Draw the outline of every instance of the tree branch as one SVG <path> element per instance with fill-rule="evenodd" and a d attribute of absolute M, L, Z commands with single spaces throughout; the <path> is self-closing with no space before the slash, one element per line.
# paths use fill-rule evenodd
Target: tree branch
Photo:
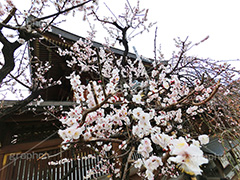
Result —
<path fill-rule="evenodd" d="M 14 7 L 10 12 L 10 13 L 7 17 L 0 25 L 0 30 L 2 30 L 4 24 L 7 24 L 15 14 L 15 13 L 17 9 Z"/>
<path fill-rule="evenodd" d="M 185 53 L 186 52 L 185 47 L 187 45 L 185 45 L 187 41 L 188 37 L 187 37 L 185 41 L 182 42 L 182 47 L 181 52 L 179 56 L 178 60 L 176 64 L 170 73 L 167 74 L 172 74 L 177 68 L 179 64 L 183 57 L 183 56 Z"/>
<path fill-rule="evenodd" d="M 93 0 L 89 0 L 87 1 L 82 3 L 75 6 L 73 6 L 70 8 L 66 9 L 62 11 L 60 11 L 51 15 L 45 16 L 46 17 L 36 18 L 32 21 L 31 22 L 31 23 L 36 21 L 40 21 L 46 19 L 56 16 L 61 15 L 59 14 L 64 14 L 64 13 L 72 10 L 82 6 L 92 1 L 95 1 Z"/>
<path fill-rule="evenodd" d="M 106 23 L 114 25 L 117 29 L 121 30 L 122 34 L 122 38 L 120 39 L 121 38 L 117 38 L 118 41 L 123 44 L 124 48 L 124 51 L 122 59 L 122 64 L 121 62 L 122 66 L 123 66 L 127 65 L 127 61 L 126 58 L 128 54 L 129 50 L 129 48 L 127 38 L 127 31 L 131 26 L 128 25 L 125 27 L 124 28 L 119 25 L 116 21 L 114 22 L 109 21 L 100 19 L 94 11 L 92 11 L 93 14 L 99 22 Z"/>
<path fill-rule="evenodd" d="M 57 14 L 51 21 L 44 29 L 43 32 L 45 32 L 48 28 L 60 14 Z M 62 9 L 63 9 L 67 2 L 66 0 L 61 8 Z M 59 11 L 60 13 L 60 8 Z"/>
<path fill-rule="evenodd" d="M 195 106 L 199 106 L 206 103 L 211 100 L 214 95 L 215 95 L 218 90 L 218 88 L 219 88 L 221 84 L 220 83 L 220 79 L 217 83 L 215 88 L 209 97 L 202 101 L 198 103 L 191 103 Z"/>
<path fill-rule="evenodd" d="M 94 107 L 90 109 L 88 109 L 83 112 L 82 121 L 80 125 L 80 126 L 84 123 L 86 118 L 88 114 L 95 111 L 104 105 L 108 100 L 108 99 L 112 97 L 112 94 L 110 94 L 99 104 L 98 104 Z"/>
<path fill-rule="evenodd" d="M 0 84 L 6 76 L 13 70 L 15 66 L 14 59 L 14 52 L 17 48 L 21 46 L 21 44 L 19 42 L 15 41 L 14 43 L 10 43 L 4 36 L 0 31 L 0 41 L 3 45 L 2 51 L 4 58 L 5 62 L 3 66 L 0 70 Z"/>
<path fill-rule="evenodd" d="M 127 162 L 126 162 L 124 170 L 124 175 L 123 173 L 122 179 L 126 179 L 126 177 L 128 169 L 128 164 L 130 161 L 132 157 L 132 155 L 135 150 L 135 146 L 133 146 L 128 156 Z"/>

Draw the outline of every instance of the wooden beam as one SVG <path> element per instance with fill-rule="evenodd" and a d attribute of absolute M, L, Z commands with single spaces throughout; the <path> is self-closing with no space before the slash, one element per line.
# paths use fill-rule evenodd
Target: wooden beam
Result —
<path fill-rule="evenodd" d="M 1 148 L 0 149 L 0 155 L 8 153 L 6 154 L 12 153 L 21 152 L 23 153 L 28 151 L 30 152 L 34 151 L 35 152 L 40 151 L 44 151 L 51 150 L 51 149 L 59 147 L 62 141 L 63 140 L 59 138 L 57 139 L 53 139 L 44 141 L 40 141 L 34 142 L 24 143 L 12 145 L 8 145 Z"/>

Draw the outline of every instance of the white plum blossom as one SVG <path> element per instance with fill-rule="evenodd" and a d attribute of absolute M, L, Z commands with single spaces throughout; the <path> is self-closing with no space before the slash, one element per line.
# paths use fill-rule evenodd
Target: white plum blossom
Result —
<path fill-rule="evenodd" d="M 151 117 L 149 113 L 142 112 L 144 113 L 141 113 L 139 118 L 141 123 L 141 121 L 147 121 L 148 123 Z"/>
<path fill-rule="evenodd" d="M 226 96 L 230 93 L 230 90 L 228 88 L 224 93 L 223 95 Z"/>
<path fill-rule="evenodd" d="M 167 81 L 163 81 L 163 86 L 165 89 L 169 89 L 169 87 L 170 87 L 168 82 Z"/>
<path fill-rule="evenodd" d="M 181 137 L 177 138 L 179 139 L 174 139 L 171 141 L 169 145 L 170 145 L 170 149 L 171 149 L 170 153 L 173 155 L 175 155 L 181 153 L 181 151 L 189 146 L 189 145 L 186 140 L 185 138 Z"/>
<path fill-rule="evenodd" d="M 107 152 L 111 150 L 112 146 L 110 143 L 108 144 L 104 144 L 103 149 L 103 150 Z"/>
<path fill-rule="evenodd" d="M 143 104 L 141 95 L 139 92 L 137 95 L 133 95 L 132 101 L 138 104 Z"/>
<path fill-rule="evenodd" d="M 204 145 L 209 143 L 209 136 L 205 134 L 201 135 L 199 135 L 198 138 L 199 142 L 200 140 L 201 145 Z"/>
<path fill-rule="evenodd" d="M 143 163 L 142 159 L 139 159 L 134 162 L 134 167 L 140 169 L 143 164 Z"/>
<path fill-rule="evenodd" d="M 156 144 L 160 146 L 165 150 L 167 150 L 169 145 L 170 144 L 172 139 L 174 138 L 164 133 L 158 134 L 157 132 L 156 134 L 152 134 L 151 136 L 151 140 Z"/>
<path fill-rule="evenodd" d="M 151 150 L 153 150 L 151 146 L 151 142 L 150 139 L 149 139 L 145 137 L 146 138 L 142 139 L 140 145 L 139 144 L 137 152 L 143 156 L 145 158 L 149 157 L 149 153 L 153 151 Z"/>
<path fill-rule="evenodd" d="M 122 144 L 119 145 L 119 149 L 126 149 L 127 147 L 127 142 L 125 141 L 123 141 Z"/>
<path fill-rule="evenodd" d="M 80 134 L 81 136 L 83 131 L 84 131 L 85 127 L 82 126 L 81 128 L 76 128 L 74 132 L 73 131 L 73 135 L 72 138 L 77 140 L 78 139 L 80 138 Z"/>
<path fill-rule="evenodd" d="M 0 2 L 0 16 L 2 16 L 6 13 L 5 12 L 2 7 L 2 4 Z"/>
<path fill-rule="evenodd" d="M 153 119 L 155 115 L 155 109 L 150 109 L 149 111 L 150 119 Z"/>
<path fill-rule="evenodd" d="M 207 88 L 206 91 L 209 95 L 212 91 L 212 89 L 211 88 Z"/>
<path fill-rule="evenodd" d="M 155 169 L 156 171 L 158 167 L 163 165 L 162 160 L 160 157 L 154 156 L 149 157 L 147 160 L 144 161 L 144 165 L 146 169 L 153 172 Z"/>
<path fill-rule="evenodd" d="M 141 109 L 143 108 L 138 107 L 134 109 L 133 110 L 132 112 L 135 118 L 140 119 L 141 114 L 145 112 Z"/>
<path fill-rule="evenodd" d="M 186 113 L 193 115 L 196 115 L 197 114 L 196 110 L 198 109 L 198 106 L 193 106 L 189 107 L 186 111 Z"/>
<path fill-rule="evenodd" d="M 58 132 L 59 135 L 64 141 L 67 137 L 67 135 L 65 130 L 63 130 L 59 129 Z"/>
<path fill-rule="evenodd" d="M 91 131 L 87 131 L 83 134 L 84 140 L 89 140 L 92 136 L 93 135 L 89 132 Z"/>
<path fill-rule="evenodd" d="M 182 149 L 172 154 L 177 155 L 174 157 L 170 157 L 169 160 L 178 164 L 180 169 L 185 172 L 192 175 L 200 175 L 202 171 L 200 167 L 203 163 L 204 164 L 208 163 L 208 159 L 204 158 L 202 150 L 198 147 L 193 144 L 189 145 L 191 146 L 179 145 L 179 143 L 177 148 L 181 148 Z"/>
<path fill-rule="evenodd" d="M 132 131 L 133 135 L 140 137 L 138 138 L 143 138 L 144 136 L 144 132 L 143 134 L 142 128 L 137 125 L 135 126 L 133 126 Z"/>
<path fill-rule="evenodd" d="M 80 77 L 79 75 L 76 75 L 74 73 L 70 79 L 70 83 L 71 83 L 73 89 L 77 89 L 80 84 L 81 84 Z"/>
<path fill-rule="evenodd" d="M 200 142 L 198 140 L 192 139 L 191 142 L 192 140 L 192 144 L 198 147 L 200 147 Z"/>
<path fill-rule="evenodd" d="M 62 145 L 63 150 L 65 150 L 69 148 L 70 146 L 69 141 L 70 143 L 70 139 L 69 138 L 65 138 L 63 142 L 61 143 Z"/>
<path fill-rule="evenodd" d="M 182 110 L 179 108 L 176 113 L 175 121 L 181 123 L 182 123 L 182 118 L 181 120 L 182 114 Z"/>
<path fill-rule="evenodd" d="M 201 86 L 196 86 L 195 89 L 197 91 L 201 91 L 205 88 L 204 87 L 203 85 L 199 85 Z"/>
<path fill-rule="evenodd" d="M 149 180 L 154 180 L 154 175 L 152 171 L 148 170 L 146 170 L 145 175 L 145 177 Z"/>

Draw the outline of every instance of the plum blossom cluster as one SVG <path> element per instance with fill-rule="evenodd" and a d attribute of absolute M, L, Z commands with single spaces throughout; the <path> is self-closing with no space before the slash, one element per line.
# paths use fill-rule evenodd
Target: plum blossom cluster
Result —
<path fill-rule="evenodd" d="M 119 162 L 118 155 L 120 150 L 130 151 L 134 146 L 142 158 L 135 160 L 135 167 L 140 168 L 143 166 L 146 170 L 143 176 L 148 179 L 153 179 L 157 175 L 168 173 L 171 177 L 175 176 L 178 170 L 193 175 L 201 174 L 200 166 L 208 162 L 201 149 L 202 145 L 208 143 L 209 140 L 207 135 L 199 135 L 198 139 L 191 137 L 192 132 L 189 128 L 185 129 L 184 124 L 195 117 L 199 113 L 204 113 L 204 108 L 201 102 L 210 97 L 214 87 L 206 87 L 199 78 L 195 80 L 192 86 L 174 74 L 168 74 L 172 70 L 170 65 L 155 64 L 154 69 L 150 72 L 146 69 L 142 61 L 138 59 L 129 59 L 126 68 L 121 65 L 122 58 L 117 59 L 106 53 L 104 48 L 100 48 L 97 54 L 92 50 L 90 41 L 80 40 L 73 45 L 71 50 L 59 51 L 61 55 L 71 55 L 72 59 L 67 61 L 68 65 L 74 69 L 77 64 L 80 68 L 68 76 L 74 93 L 75 100 L 78 104 L 76 107 L 65 113 L 60 120 L 65 128 L 59 130 L 59 134 L 63 140 L 63 149 L 68 148 L 71 144 L 80 140 L 86 142 L 99 141 L 94 145 L 90 145 L 94 150 L 100 154 L 103 159 L 108 159 L 107 154 L 115 155 L 115 160 Z M 99 75 L 99 80 L 93 80 L 88 83 L 82 83 L 80 74 L 86 70 Z M 123 140 L 119 146 L 119 150 L 115 150 L 110 140 L 115 138 Z M 109 171 L 115 168 L 109 164 L 107 167 Z M 142 73 L 138 73 L 139 68 Z"/>
<path fill-rule="evenodd" d="M 208 143 L 209 139 L 207 135 L 199 135 L 199 141 L 193 139 L 190 143 L 188 138 L 180 137 L 179 138 L 172 136 L 167 135 L 163 133 L 155 133 L 151 135 L 151 140 L 147 138 L 141 139 L 141 143 L 138 147 L 138 153 L 141 154 L 143 158 L 135 161 L 135 167 L 138 168 L 145 167 L 146 171 L 144 175 L 147 179 L 154 179 L 154 174 L 158 168 L 158 174 L 162 174 L 166 173 L 163 165 L 162 158 L 154 155 L 149 156 L 153 150 L 151 146 L 151 141 L 156 144 L 160 146 L 164 151 L 169 153 L 171 157 L 167 160 L 170 165 L 172 162 L 176 163 L 181 170 L 187 173 L 192 175 L 201 174 L 202 170 L 200 169 L 200 165 L 208 163 L 208 161 L 204 156 L 202 151 L 200 148 L 200 144 L 203 145 Z M 169 175 L 174 175 L 173 173 Z"/>
<path fill-rule="evenodd" d="M 53 78 L 49 78 L 48 79 L 47 74 L 51 68 L 51 64 L 48 61 L 46 62 L 39 61 L 37 62 L 33 65 L 31 66 L 33 66 L 35 70 L 34 75 L 35 79 L 36 80 L 34 81 L 39 83 L 39 88 L 45 88 L 50 87 L 56 85 L 60 85 L 61 83 L 61 81 L 59 80 L 54 80 Z"/>

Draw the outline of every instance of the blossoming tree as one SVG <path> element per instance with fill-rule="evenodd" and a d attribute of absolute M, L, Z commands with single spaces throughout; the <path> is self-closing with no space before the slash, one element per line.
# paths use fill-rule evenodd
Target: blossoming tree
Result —
<path fill-rule="evenodd" d="M 1 30 L 4 27 L 18 31 L 17 39 L 13 44 L 0 32 L 0 41 L 4 45 L 3 52 L 5 62 L 0 71 L 0 77 L 1 83 L 7 75 L 16 80 L 17 78 L 9 74 L 14 66 L 13 52 L 25 42 L 33 38 L 38 38 L 51 24 L 59 15 L 68 12 L 73 9 L 88 12 L 95 18 L 96 22 L 101 22 L 108 31 L 110 36 L 121 43 L 124 50 L 121 57 L 114 54 L 108 44 L 100 48 L 93 48 L 92 43 L 94 31 L 88 39 L 80 39 L 69 49 L 59 49 L 59 55 L 71 57 L 67 60 L 68 67 L 72 68 L 72 72 L 68 77 L 72 87 L 77 105 L 65 113 L 59 118 L 64 128 L 59 130 L 59 135 L 63 140 L 62 149 L 73 148 L 83 143 L 87 145 L 100 155 L 104 164 L 101 170 L 110 174 L 112 179 L 127 179 L 132 166 L 139 169 L 139 176 L 148 179 L 160 179 L 164 177 L 176 177 L 182 172 L 193 176 L 202 174 L 201 166 L 209 162 L 202 152 L 201 147 L 209 142 L 209 136 L 225 133 L 238 137 L 238 114 L 232 105 L 233 101 L 226 102 L 227 97 L 232 100 L 230 86 L 235 85 L 230 83 L 234 71 L 225 64 L 220 66 L 214 62 L 186 55 L 188 51 L 199 43 L 193 44 L 185 40 L 176 39 L 175 43 L 179 51 L 174 53 L 169 62 L 165 62 L 161 53 L 157 58 L 156 49 L 154 59 L 146 61 L 138 55 L 135 59 L 128 57 L 128 40 L 132 38 L 127 35 L 129 29 L 137 29 L 141 32 L 150 28 L 153 24 L 147 24 L 147 11 L 139 9 L 139 4 L 134 8 L 126 5 L 125 11 L 119 19 L 100 17 L 88 4 L 92 1 L 53 1 L 59 12 L 49 16 L 44 16 L 34 19 L 30 24 L 19 26 L 17 19 L 14 26 L 6 24 L 15 15 L 16 9 L 12 2 L 8 0 L 5 6 L 8 12 L 5 12 L 0 4 L 0 14 L 7 17 L 0 25 Z M 37 87 L 27 86 L 33 92 L 20 106 L 25 105 L 37 97 L 35 92 L 58 83 L 45 81 L 44 74 L 50 67 L 45 63 L 45 67 L 41 66 L 37 75 Z M 93 80 L 86 84 L 81 83 L 81 74 L 87 71 L 93 73 L 100 78 Z M 41 12 L 41 8 L 51 1 L 34 1 L 30 13 L 36 13 Z M 39 29 L 33 28 L 34 22 L 47 19 L 54 17 L 48 25 Z M 136 152 L 142 156 L 136 160 L 131 157 Z M 86 178 L 95 173 L 94 167 L 88 173 Z M 15 112 L 16 108 L 8 111 Z M 199 42 L 204 42 L 208 37 Z"/>
<path fill-rule="evenodd" d="M 65 128 L 58 131 L 63 140 L 63 149 L 68 148 L 75 144 L 86 143 L 104 159 L 105 165 L 103 171 L 110 173 L 113 179 L 127 179 L 130 167 L 134 165 L 139 171 L 140 176 L 147 179 L 159 179 L 164 176 L 175 177 L 179 176 L 179 170 L 191 175 L 200 175 L 202 171 L 200 166 L 209 162 L 204 156 L 201 147 L 209 142 L 209 136 L 224 131 L 219 124 L 220 129 L 212 127 L 214 123 L 203 122 L 215 117 L 214 112 L 218 118 L 218 114 L 210 104 L 215 103 L 214 96 L 219 89 L 223 92 L 224 86 L 220 88 L 220 79 L 221 73 L 228 69 L 227 65 L 219 66 L 213 63 L 193 57 L 187 56 L 187 51 L 200 43 L 192 44 L 185 40 L 176 39 L 176 45 L 180 51 L 173 54 L 172 59 L 166 64 L 161 57 L 153 59 L 147 66 L 139 56 L 135 59 L 128 59 L 128 46 L 127 31 L 131 28 L 146 28 L 147 11 L 143 17 L 139 19 L 139 14 L 144 12 L 137 7 L 133 9 L 127 7 L 123 17 L 123 22 L 113 21 L 107 18 L 101 18 L 93 11 L 93 15 L 106 27 L 112 25 L 118 33 L 110 32 L 112 37 L 116 34 L 122 34 L 115 37 L 124 46 L 124 54 L 120 57 L 115 56 L 107 46 L 97 49 L 92 48 L 91 39 L 77 41 L 70 50 L 60 50 L 60 55 L 69 55 L 73 58 L 68 61 L 68 66 L 73 67 L 73 72 L 69 77 L 76 101 L 79 105 L 67 112 L 60 120 Z M 87 85 L 81 83 L 81 74 L 84 70 L 99 74 L 99 79 L 90 81 Z M 135 151 L 142 157 L 133 161 L 132 156 Z M 225 84 L 229 76 L 225 76 L 223 82 Z M 89 175 L 94 174 L 94 169 L 89 171 Z M 212 115 L 206 116 L 212 110 Z M 204 42 L 208 37 L 199 42 Z M 220 103 L 215 104 L 220 107 Z"/>

